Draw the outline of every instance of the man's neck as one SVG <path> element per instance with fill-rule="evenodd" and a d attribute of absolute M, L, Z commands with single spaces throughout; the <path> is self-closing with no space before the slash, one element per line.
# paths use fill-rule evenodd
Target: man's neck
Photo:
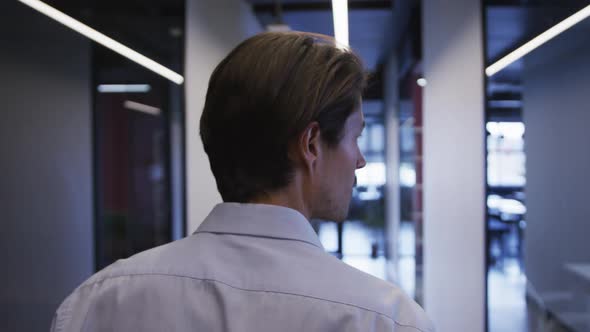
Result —
<path fill-rule="evenodd" d="M 252 200 L 250 203 L 264 204 L 281 206 L 293 209 L 298 211 L 302 214 L 310 221 L 311 214 L 310 207 L 305 202 L 303 193 L 299 190 L 293 185 L 291 185 L 281 190 L 263 195 L 257 198 Z"/>

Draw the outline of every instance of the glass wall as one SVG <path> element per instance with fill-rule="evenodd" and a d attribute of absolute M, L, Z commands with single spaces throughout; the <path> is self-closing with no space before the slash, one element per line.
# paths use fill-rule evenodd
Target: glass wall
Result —
<path fill-rule="evenodd" d="M 590 153 L 586 152 L 588 114 L 587 110 L 590 67 L 590 49 L 585 41 L 590 34 L 590 9 L 586 1 L 509 1 L 505 2 L 485 1 L 487 60 L 489 67 L 519 47 L 534 39 L 528 53 L 498 70 L 488 67 L 487 92 L 487 169 L 488 299 L 489 331 L 590 331 L 590 229 L 587 217 L 590 211 L 586 198 L 590 194 L 587 171 L 590 167 Z M 556 33 L 545 39 L 548 28 Z"/>
<path fill-rule="evenodd" d="M 101 269 L 117 260 L 185 236 L 184 182 L 184 106 L 183 87 L 139 65 L 100 45 L 92 45 L 92 90 L 94 162 L 95 214 L 94 227 L 96 270 Z M 183 73 L 184 41 L 184 2 L 174 0 L 167 4 L 163 3 L 138 4 L 133 13 L 126 12 L 131 8 L 105 7 L 104 12 L 93 8 L 96 13 L 95 26 L 105 33 L 175 72 Z M 125 16 L 124 20 L 111 20 Z"/>

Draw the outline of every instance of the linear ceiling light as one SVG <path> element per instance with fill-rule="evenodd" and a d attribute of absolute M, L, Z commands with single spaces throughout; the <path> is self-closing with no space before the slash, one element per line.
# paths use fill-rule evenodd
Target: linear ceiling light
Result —
<path fill-rule="evenodd" d="M 73 18 L 54 8 L 38 0 L 17 0 L 20 2 L 29 6 L 34 9 L 100 44 L 143 66 L 148 69 L 162 76 L 179 85 L 184 82 L 183 76 L 135 51 Z"/>
<path fill-rule="evenodd" d="M 147 84 L 102 84 L 97 87 L 98 92 L 103 93 L 146 93 L 151 90 L 151 86 Z"/>
<path fill-rule="evenodd" d="M 160 115 L 161 111 L 161 109 L 151 106 L 136 102 L 128 100 L 126 100 L 123 105 L 124 107 L 128 109 L 145 113 L 152 115 L 156 115 L 154 116 Z"/>
<path fill-rule="evenodd" d="M 590 16 L 590 5 L 589 5 L 541 34 L 491 65 L 485 69 L 486 75 L 490 77 L 524 56 L 553 38 Z"/>
<path fill-rule="evenodd" d="M 334 30 L 335 38 L 339 46 L 345 48 L 349 46 L 349 35 L 348 12 L 348 5 L 347 0 L 332 0 L 332 10 L 333 14 Z"/>

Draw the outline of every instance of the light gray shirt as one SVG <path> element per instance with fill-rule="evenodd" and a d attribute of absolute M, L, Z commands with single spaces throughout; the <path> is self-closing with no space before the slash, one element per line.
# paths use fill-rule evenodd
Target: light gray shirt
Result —
<path fill-rule="evenodd" d="M 140 253 L 128 259 L 120 260 L 94 275 L 74 291 L 60 306 L 53 321 L 52 331 L 200 331 L 213 332 L 320 331 L 324 332 L 363 331 L 429 332 L 434 331 L 431 323 L 421 308 L 397 287 L 349 266 L 325 252 L 308 220 L 297 211 L 279 206 L 252 204 L 223 203 L 216 206 L 193 235 L 181 240 Z"/>

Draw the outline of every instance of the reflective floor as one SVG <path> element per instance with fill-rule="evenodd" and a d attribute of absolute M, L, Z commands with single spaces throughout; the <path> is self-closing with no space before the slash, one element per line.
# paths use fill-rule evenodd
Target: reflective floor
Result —
<path fill-rule="evenodd" d="M 415 240 L 415 232 L 413 223 L 409 222 L 402 222 L 399 229 L 398 248 L 398 275 L 396 281 L 399 285 L 410 297 L 415 298 L 416 292 L 416 260 L 415 255 L 416 251 Z"/>
<path fill-rule="evenodd" d="M 488 272 L 488 299 L 489 321 L 489 332 L 524 332 L 528 331 L 527 309 L 525 300 L 526 278 L 520 269 L 520 265 L 517 259 L 506 259 L 502 267 L 493 267 Z"/>
<path fill-rule="evenodd" d="M 363 223 L 356 221 L 348 221 L 344 223 L 343 238 L 343 254 L 342 261 L 364 272 L 385 280 L 387 275 L 386 270 L 386 260 L 384 256 L 380 255 L 376 258 L 371 258 L 371 247 L 374 241 L 382 236 L 383 231 L 377 231 L 366 227 Z M 319 238 L 327 252 L 334 252 L 338 250 L 337 235 L 337 228 L 335 223 L 321 223 L 319 230 Z M 380 243 L 381 247 L 384 244 Z"/>
<path fill-rule="evenodd" d="M 388 278 L 387 267 L 387 262 L 384 256 L 381 255 L 377 258 L 371 258 L 371 245 L 374 239 L 383 235 L 375 234 L 375 230 L 368 229 L 365 225 L 359 222 L 349 221 L 344 225 L 343 240 L 343 256 L 342 260 L 346 263 L 367 273 L 384 280 Z M 398 245 L 398 253 L 399 257 L 398 266 L 398 274 L 395 281 L 410 297 L 414 297 L 415 291 L 415 238 L 413 224 L 405 222 L 401 224 Z M 334 252 L 338 249 L 336 224 L 332 223 L 321 223 L 319 230 L 319 234 L 320 240 L 328 252 Z"/>

